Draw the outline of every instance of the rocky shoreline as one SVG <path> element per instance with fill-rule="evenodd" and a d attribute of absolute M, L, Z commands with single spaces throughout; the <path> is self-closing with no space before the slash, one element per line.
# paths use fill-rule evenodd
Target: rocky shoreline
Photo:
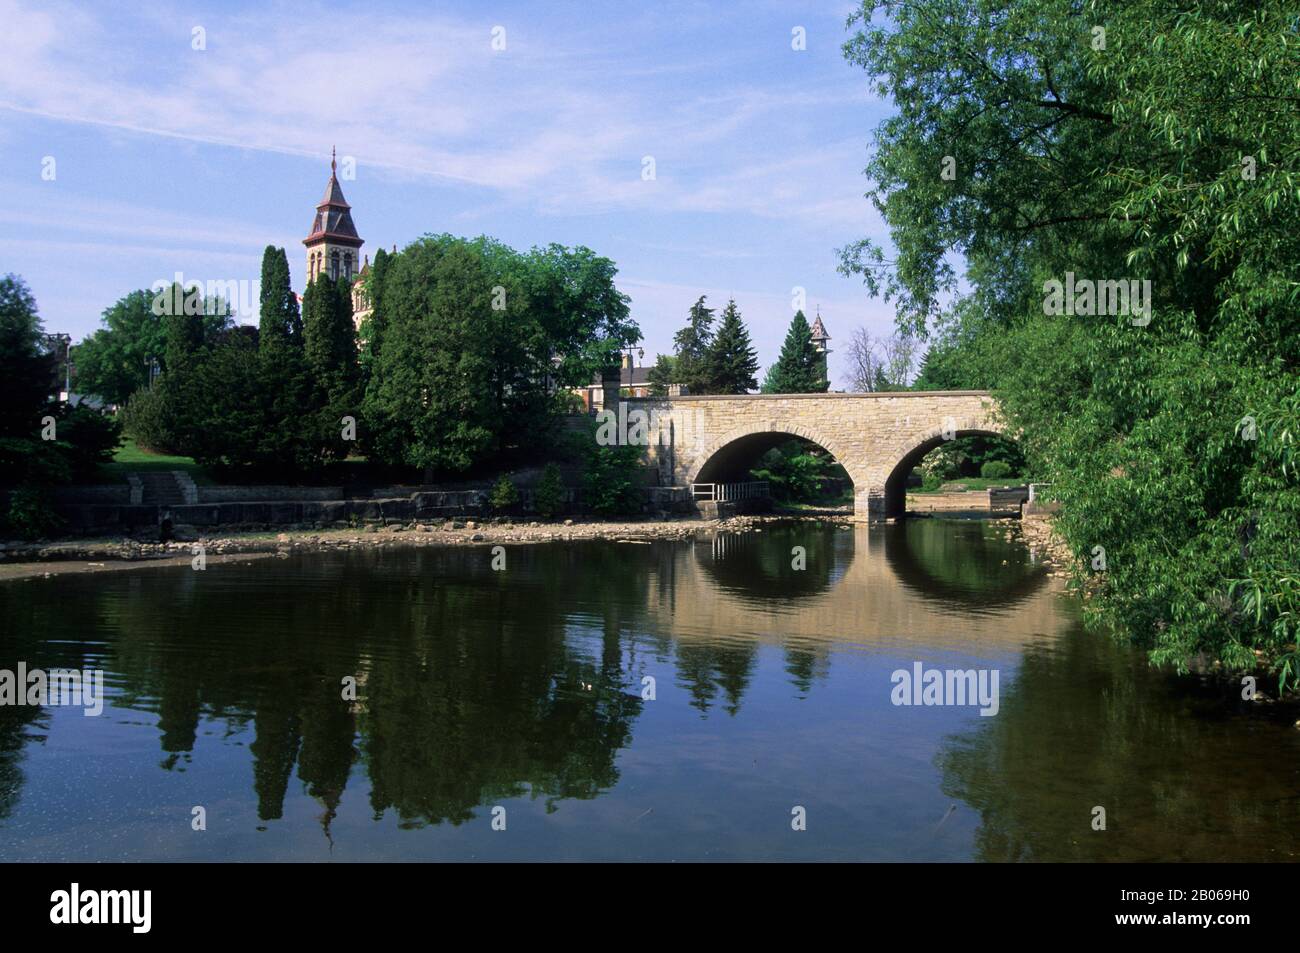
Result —
<path fill-rule="evenodd" d="M 561 522 L 456 519 L 353 527 L 300 527 L 282 531 L 255 530 L 204 535 L 161 541 L 123 537 L 25 542 L 0 542 L 0 580 L 46 576 L 70 572 L 95 572 L 152 565 L 185 564 L 201 552 L 208 561 L 217 563 L 250 556 L 273 557 L 294 553 L 398 546 L 527 544 L 575 540 L 606 540 L 630 544 L 688 538 L 720 532 L 761 531 L 762 523 L 804 518 L 826 520 L 851 525 L 845 518 L 782 516 L 739 516 L 718 520 L 687 518 L 631 521 L 565 520 Z"/>
<path fill-rule="evenodd" d="M 1015 525 L 1015 531 L 1028 547 L 1036 560 L 1048 566 L 1054 576 L 1069 576 L 1074 565 L 1074 557 L 1067 544 L 1056 534 L 1053 521 L 1049 515 L 1023 516 Z"/>

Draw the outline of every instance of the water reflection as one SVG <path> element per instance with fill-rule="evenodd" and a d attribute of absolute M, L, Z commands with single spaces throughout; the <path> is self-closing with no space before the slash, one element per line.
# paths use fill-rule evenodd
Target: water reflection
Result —
<path fill-rule="evenodd" d="M 1161 829 L 1203 817 L 1241 836 L 1281 823 L 1276 850 L 1295 850 L 1296 810 L 1266 779 L 1242 785 L 1237 767 L 1208 768 L 1204 753 L 1241 743 L 1295 746 L 1295 740 L 1226 718 L 1206 728 L 1172 686 L 1130 653 L 1076 631 L 1071 606 L 994 526 L 928 521 L 868 529 L 805 524 L 693 543 L 510 546 L 506 572 L 493 571 L 486 548 L 365 550 L 212 566 L 202 575 L 181 567 L 0 585 L 0 667 L 103 667 L 111 697 L 103 719 L 41 708 L 0 708 L 0 856 L 237 858 L 552 857 L 820 857 L 892 859 L 1083 859 L 1167 848 Z M 900 709 L 888 704 L 890 670 L 921 658 L 1001 666 L 1004 698 L 996 719 L 954 709 Z M 1079 844 L 1092 803 L 1112 803 L 1115 822 L 1139 827 L 1119 849 L 1116 838 Z M 164 837 L 197 803 L 212 803 L 217 823 L 204 839 Z M 486 808 L 509 804 L 515 838 L 484 841 Z M 808 803 L 822 823 L 799 839 L 787 837 L 789 803 Z M 1210 834 L 1196 856 L 1223 854 L 1232 842 Z M 935 837 L 931 828 L 955 797 L 964 807 Z M 1190 794 L 1181 785 L 1186 764 L 1205 775 Z M 807 569 L 792 568 L 794 546 L 805 548 Z"/>
<path fill-rule="evenodd" d="M 921 598 L 971 611 L 1003 610 L 1018 605 L 1040 590 L 1047 578 L 1043 568 L 1034 564 L 1027 548 L 1007 546 L 996 525 L 974 520 L 908 520 L 885 526 L 882 532 L 885 554 L 898 581 Z M 991 579 L 997 579 L 997 585 L 988 584 Z"/>

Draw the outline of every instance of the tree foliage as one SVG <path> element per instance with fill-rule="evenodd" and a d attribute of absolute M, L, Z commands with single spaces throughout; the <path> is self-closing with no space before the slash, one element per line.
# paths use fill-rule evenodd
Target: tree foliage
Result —
<path fill-rule="evenodd" d="M 757 388 L 756 374 L 758 369 L 757 355 L 735 302 L 732 298 L 723 310 L 720 324 L 707 353 L 706 363 L 708 383 L 704 393 L 723 394 L 744 394 Z"/>
<path fill-rule="evenodd" d="M 770 366 L 763 383 L 762 392 L 770 394 L 803 393 L 820 393 L 828 390 L 825 359 L 818 351 L 814 345 L 809 324 L 802 310 L 798 310 L 793 317 L 776 363 Z"/>
<path fill-rule="evenodd" d="M 714 310 L 706 306 L 706 296 L 702 295 L 690 308 L 687 325 L 674 334 L 674 350 L 676 382 L 686 388 L 689 394 L 710 394 L 711 381 L 709 362 L 710 349 L 713 342 Z"/>
<path fill-rule="evenodd" d="M 1300 544 L 1300 488 L 1291 455 L 1300 417 L 1300 51 L 1295 6 L 1275 0 L 1076 2 L 1072 0 L 925 0 L 914 3 L 864 3 L 845 51 L 899 107 L 877 130 L 869 195 L 889 225 L 894 257 L 869 240 L 844 248 L 842 266 L 897 303 L 901 328 L 931 336 L 920 386 L 993 387 L 1034 468 L 1065 506 L 1058 527 L 1081 557 L 1103 547 L 1107 564 L 1089 611 L 1151 648 L 1154 660 L 1181 665 L 1203 651 L 1232 668 L 1253 667 L 1259 649 L 1287 675 L 1293 671 Z M 1045 283 L 1071 274 L 1094 281 L 1150 280 L 1152 307 L 1147 324 L 1126 313 L 1070 317 L 1045 313 Z M 965 258 L 964 289 L 951 263 Z"/>
<path fill-rule="evenodd" d="M 629 316 L 627 298 L 615 289 L 613 263 L 586 249 L 552 245 L 522 254 L 490 238 L 467 240 L 441 235 L 424 237 L 389 259 L 382 276 L 372 272 L 370 283 L 375 312 L 371 322 L 382 328 L 381 343 L 367 342 L 371 371 L 362 402 L 371 453 L 384 462 L 453 473 L 516 457 L 536 456 L 548 447 L 555 416 L 564 409 L 561 389 L 588 383 L 600 368 L 616 362 L 619 349 L 638 340 L 641 334 Z"/>
<path fill-rule="evenodd" d="M 50 485 L 92 477 L 99 464 L 108 461 L 119 442 L 120 428 L 111 418 L 86 406 L 73 407 L 58 400 L 57 355 L 49 350 L 35 299 L 22 279 L 9 273 L 0 279 L 0 410 L 0 489 L 6 490 L 7 505 L 0 511 L 0 528 L 34 538 L 53 529 L 57 522 L 49 509 L 46 491 Z"/>

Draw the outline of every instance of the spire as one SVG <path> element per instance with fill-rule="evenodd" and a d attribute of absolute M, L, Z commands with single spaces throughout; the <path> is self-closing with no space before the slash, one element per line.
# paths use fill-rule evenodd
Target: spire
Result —
<path fill-rule="evenodd" d="M 327 240 L 358 248 L 363 244 L 353 224 L 349 205 L 346 201 L 337 177 L 336 147 L 331 148 L 331 174 L 323 197 L 318 206 L 309 236 L 303 242 L 309 245 Z"/>
<path fill-rule="evenodd" d="M 819 306 L 818 306 L 816 317 L 811 329 L 811 336 L 814 341 L 826 341 L 831 339 L 821 319 Z"/>
<path fill-rule="evenodd" d="M 813 344 L 817 351 L 824 354 L 828 354 L 829 352 L 827 345 L 830 339 L 822 320 L 818 306 L 816 317 L 811 328 L 811 337 Z"/>

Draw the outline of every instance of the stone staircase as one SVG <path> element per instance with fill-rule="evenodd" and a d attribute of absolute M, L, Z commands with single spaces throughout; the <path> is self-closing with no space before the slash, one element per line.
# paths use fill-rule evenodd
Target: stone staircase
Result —
<path fill-rule="evenodd" d="M 163 506 L 182 505 L 197 502 L 197 490 L 189 476 L 182 471 L 145 471 L 137 474 L 143 490 L 141 500 L 142 504 Z"/>

